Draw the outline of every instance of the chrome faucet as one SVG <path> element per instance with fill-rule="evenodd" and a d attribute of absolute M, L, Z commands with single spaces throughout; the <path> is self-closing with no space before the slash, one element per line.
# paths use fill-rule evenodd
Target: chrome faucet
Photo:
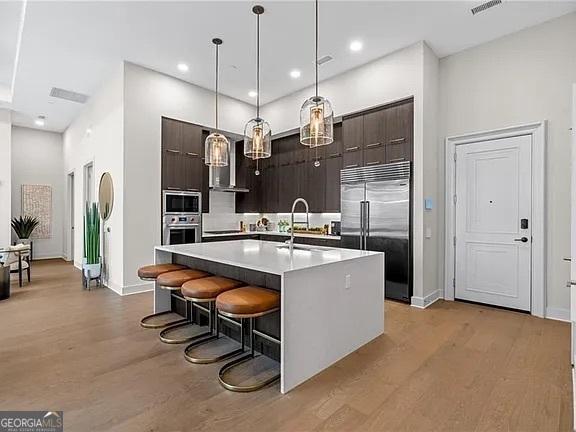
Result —
<path fill-rule="evenodd" d="M 294 242 L 294 214 L 296 207 L 299 202 L 301 202 L 305 205 L 306 213 L 306 226 L 308 230 L 309 228 L 309 206 L 307 202 L 304 198 L 297 198 L 293 203 L 291 211 L 291 236 L 289 246 L 290 244 L 290 251 L 292 254 Z"/>

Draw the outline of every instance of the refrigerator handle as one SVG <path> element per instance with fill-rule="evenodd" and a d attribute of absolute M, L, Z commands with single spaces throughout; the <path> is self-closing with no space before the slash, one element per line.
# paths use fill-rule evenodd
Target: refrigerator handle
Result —
<path fill-rule="evenodd" d="M 364 210 L 365 216 L 365 222 L 364 226 L 365 236 L 365 249 L 367 249 L 367 239 L 370 235 L 370 201 L 365 201 L 365 212 Z"/>
<path fill-rule="evenodd" d="M 365 222 L 364 213 L 364 201 L 360 201 L 360 250 L 364 250 L 364 220 Z"/>

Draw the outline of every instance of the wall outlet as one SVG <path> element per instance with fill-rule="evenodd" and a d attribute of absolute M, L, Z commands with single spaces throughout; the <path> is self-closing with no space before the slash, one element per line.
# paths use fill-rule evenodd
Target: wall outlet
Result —
<path fill-rule="evenodd" d="M 345 289 L 350 289 L 351 287 L 351 275 L 346 275 L 345 278 Z"/>

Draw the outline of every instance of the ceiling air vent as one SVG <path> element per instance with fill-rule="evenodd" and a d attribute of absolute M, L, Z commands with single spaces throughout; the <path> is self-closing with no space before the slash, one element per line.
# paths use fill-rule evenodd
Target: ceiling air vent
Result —
<path fill-rule="evenodd" d="M 475 7 L 471 9 L 472 15 L 475 15 L 488 9 L 501 4 L 503 0 L 492 0 Z"/>
<path fill-rule="evenodd" d="M 53 97 L 62 99 L 78 103 L 84 104 L 88 100 L 88 96 L 84 94 L 79 93 L 55 87 L 51 89 L 50 96 Z"/>
<path fill-rule="evenodd" d="M 331 55 L 326 55 L 317 60 L 318 65 L 322 65 L 329 62 L 333 60 L 333 57 L 329 56 Z"/>

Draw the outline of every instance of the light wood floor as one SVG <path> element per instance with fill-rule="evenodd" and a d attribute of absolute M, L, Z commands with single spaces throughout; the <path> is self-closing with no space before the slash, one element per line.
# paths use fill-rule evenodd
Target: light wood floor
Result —
<path fill-rule="evenodd" d="M 528 315 L 462 303 L 438 302 L 425 311 L 390 302 L 386 303 L 386 334 L 341 361 L 287 395 L 282 396 L 276 386 L 251 394 L 235 394 L 222 389 L 216 379 L 217 365 L 191 365 L 184 360 L 181 346 L 165 345 L 158 340 L 156 331 L 140 328 L 138 319 L 151 311 L 151 293 L 120 297 L 105 288 L 88 292 L 81 289 L 80 273 L 62 261 L 36 263 L 33 267 L 33 283 L 21 289 L 13 283 L 13 298 L 0 303 L 0 410 L 63 410 L 66 431 L 170 431 L 193 430 L 238 431 L 297 431 L 320 430 L 363 431 L 566 431 L 572 430 L 569 324 L 534 318 Z"/>

